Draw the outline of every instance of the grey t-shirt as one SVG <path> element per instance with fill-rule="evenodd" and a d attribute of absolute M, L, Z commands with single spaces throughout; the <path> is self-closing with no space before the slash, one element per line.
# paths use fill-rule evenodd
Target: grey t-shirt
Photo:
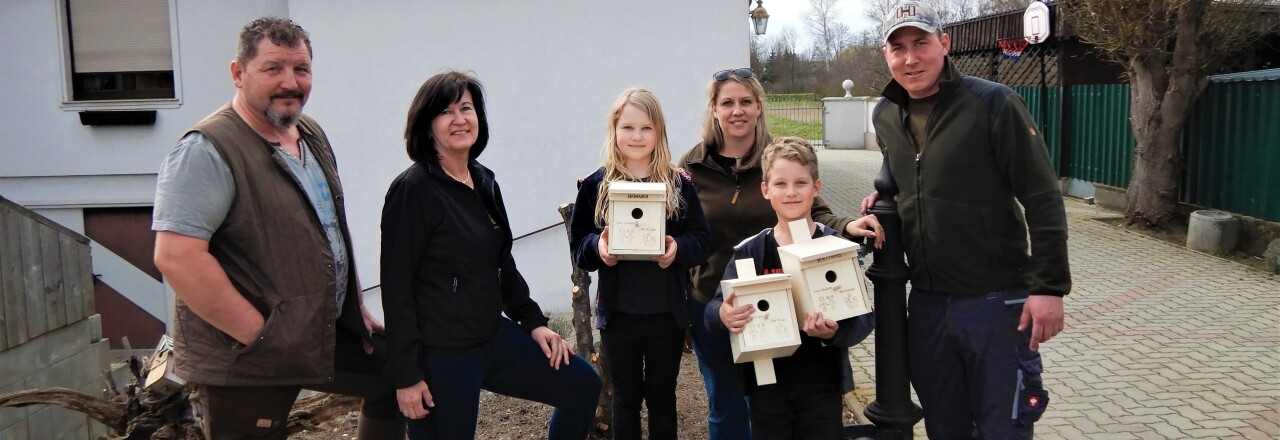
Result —
<path fill-rule="evenodd" d="M 158 176 L 152 229 L 156 231 L 168 231 L 208 241 L 225 218 L 235 195 L 235 185 L 228 166 L 210 141 L 200 133 L 193 132 L 182 138 L 165 159 Z M 349 261 L 331 190 L 320 166 L 313 161 L 307 145 L 300 141 L 300 158 L 295 158 L 278 147 L 276 153 L 288 166 L 290 171 L 301 185 L 323 226 L 334 256 L 334 267 L 337 284 L 335 303 L 340 307 L 345 299 L 349 267 Z"/>

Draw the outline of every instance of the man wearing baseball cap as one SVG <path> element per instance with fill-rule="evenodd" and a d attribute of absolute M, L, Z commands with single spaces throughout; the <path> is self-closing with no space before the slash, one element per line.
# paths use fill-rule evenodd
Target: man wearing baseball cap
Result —
<path fill-rule="evenodd" d="M 961 74 L 947 56 L 952 43 L 931 7 L 910 0 L 891 9 L 882 27 L 883 50 L 892 78 L 872 116 L 879 143 L 897 187 L 897 209 L 902 218 L 903 242 L 911 269 L 912 290 L 908 300 L 908 339 L 909 373 L 924 410 L 926 429 L 930 439 L 1030 439 L 1049 398 L 1041 380 L 1042 363 L 1037 348 L 1063 328 L 1062 298 L 1070 291 L 1065 210 L 1044 141 L 1028 112 L 1024 100 L 1005 85 Z M 875 202 L 877 193 L 864 199 L 863 210 Z"/>

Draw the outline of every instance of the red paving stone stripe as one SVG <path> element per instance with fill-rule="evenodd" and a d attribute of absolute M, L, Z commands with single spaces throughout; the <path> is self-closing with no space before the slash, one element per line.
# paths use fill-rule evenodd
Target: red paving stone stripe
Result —
<path fill-rule="evenodd" d="M 1234 430 L 1248 439 L 1273 439 L 1280 438 L 1280 400 L 1269 405 L 1267 409 L 1253 413 L 1256 417 L 1245 422 L 1252 428 L 1239 428 Z"/>
<path fill-rule="evenodd" d="M 1147 284 L 1129 290 L 1123 293 L 1100 301 L 1066 316 L 1065 321 L 1067 325 L 1072 326 L 1086 322 L 1102 314 L 1127 305 L 1175 284 L 1175 275 L 1166 275 Z"/>
<path fill-rule="evenodd" d="M 1189 340 L 1202 339 L 1225 340 L 1240 344 L 1280 342 L 1280 336 L 1258 336 L 1246 337 L 1234 334 L 1224 333 L 1185 333 L 1167 329 L 1157 330 L 1143 330 L 1139 329 L 1129 330 L 1119 330 L 1108 327 L 1089 327 L 1070 327 L 1065 330 L 1074 333 L 1097 333 L 1109 336 L 1143 336 L 1158 335 L 1177 340 Z"/>

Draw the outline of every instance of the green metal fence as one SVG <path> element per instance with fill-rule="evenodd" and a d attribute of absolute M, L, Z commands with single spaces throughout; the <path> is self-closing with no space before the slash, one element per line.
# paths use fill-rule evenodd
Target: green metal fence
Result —
<path fill-rule="evenodd" d="M 1061 87 L 1044 88 L 1037 86 L 1014 86 L 1013 90 L 1023 97 L 1033 118 L 1039 126 L 1043 137 L 1046 141 L 1048 151 L 1051 162 L 1056 170 L 1062 170 L 1061 158 L 1062 154 L 1062 92 Z"/>
<path fill-rule="evenodd" d="M 1070 87 L 1070 130 L 1069 143 L 1065 157 L 1064 176 L 1122 188 L 1127 186 L 1131 178 L 1135 142 L 1129 122 L 1129 84 L 1109 84 L 1105 85 L 1078 85 Z"/>
<path fill-rule="evenodd" d="M 1189 203 L 1280 222 L 1280 80 L 1273 78 L 1269 80 L 1243 80 L 1235 82 L 1213 82 L 1205 90 L 1188 121 L 1184 136 L 1184 149 L 1186 172 L 1182 187 L 1182 200 Z"/>

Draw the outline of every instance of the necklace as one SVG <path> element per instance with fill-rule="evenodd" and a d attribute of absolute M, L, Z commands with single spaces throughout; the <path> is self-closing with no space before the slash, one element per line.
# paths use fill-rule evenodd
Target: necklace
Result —
<path fill-rule="evenodd" d="M 449 174 L 448 170 L 441 166 L 441 168 L 449 177 L 458 182 L 465 185 L 471 180 L 471 176 L 470 175 L 465 179 L 459 179 L 450 173 Z"/>

